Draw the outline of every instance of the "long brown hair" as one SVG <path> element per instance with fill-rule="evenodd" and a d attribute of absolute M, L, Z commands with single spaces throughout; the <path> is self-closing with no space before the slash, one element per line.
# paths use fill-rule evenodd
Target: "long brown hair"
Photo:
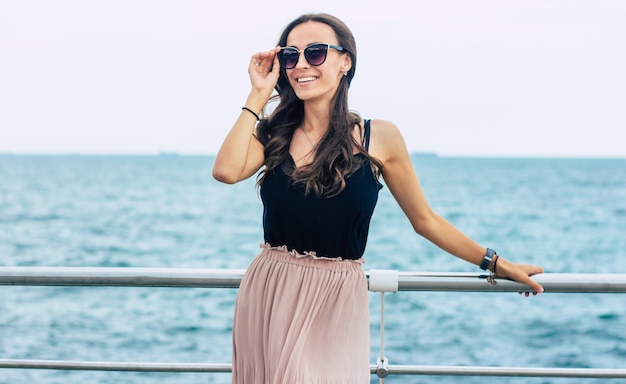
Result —
<path fill-rule="evenodd" d="M 291 22 L 284 30 L 277 44 L 282 47 L 286 45 L 287 38 L 292 29 L 305 22 L 314 21 L 326 24 L 334 30 L 339 45 L 343 47 L 351 59 L 352 65 L 346 76 L 342 77 L 331 106 L 329 127 L 316 149 L 315 158 L 313 162 L 292 172 L 292 183 L 305 185 L 306 194 L 329 197 L 339 194 L 345 187 L 345 179 L 362 165 L 363 157 L 353 155 L 354 147 L 369 160 L 377 174 L 382 174 L 382 163 L 368 154 L 361 142 L 356 141 L 352 133 L 353 127 L 358 126 L 362 137 L 364 128 L 360 125 L 361 117 L 348 109 L 348 90 L 355 73 L 357 60 L 355 39 L 348 27 L 336 17 L 326 14 L 305 14 Z M 294 132 L 304 121 L 304 102 L 298 98 L 290 84 L 285 71 L 282 67 L 276 87 L 278 104 L 268 119 L 262 119 L 257 128 L 258 138 L 264 144 L 265 158 L 265 167 L 259 175 L 258 184 L 260 185 L 269 172 L 282 164 L 289 155 L 289 146 Z"/>

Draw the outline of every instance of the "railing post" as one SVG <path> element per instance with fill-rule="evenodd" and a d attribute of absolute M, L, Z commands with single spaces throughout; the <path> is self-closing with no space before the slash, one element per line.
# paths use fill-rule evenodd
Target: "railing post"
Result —
<path fill-rule="evenodd" d="M 380 324 L 380 355 L 377 360 L 377 366 L 376 373 L 380 380 L 380 384 L 384 384 L 384 379 L 390 374 L 389 369 L 388 360 L 385 355 L 384 350 L 384 304 L 385 292 L 398 292 L 399 274 L 398 270 L 371 270 L 369 274 L 369 290 L 375 292 L 381 292 L 381 307 L 380 311 L 381 315 Z"/>

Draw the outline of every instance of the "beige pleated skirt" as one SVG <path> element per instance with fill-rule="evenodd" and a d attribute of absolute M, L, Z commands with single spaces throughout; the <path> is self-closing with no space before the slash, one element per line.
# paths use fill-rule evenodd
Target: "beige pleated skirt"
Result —
<path fill-rule="evenodd" d="M 299 254 L 284 247 L 273 247 L 262 245 L 263 249 L 248 268 L 239 288 L 235 310 L 233 329 L 233 384 L 368 384 L 370 380 L 369 359 L 369 314 L 367 284 L 362 268 L 363 260 L 346 260 L 319 258 L 313 253 Z"/>

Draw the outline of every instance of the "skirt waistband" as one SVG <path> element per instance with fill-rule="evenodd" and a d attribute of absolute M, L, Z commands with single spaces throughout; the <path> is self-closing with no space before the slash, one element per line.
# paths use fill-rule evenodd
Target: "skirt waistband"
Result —
<path fill-rule="evenodd" d="M 343 270 L 356 269 L 361 270 L 361 266 L 365 263 L 365 258 L 353 259 L 332 258 L 317 256 L 314 251 L 306 251 L 302 254 L 295 250 L 290 250 L 285 246 L 273 246 L 269 244 L 259 244 L 262 250 L 260 255 L 264 254 L 281 261 L 286 262 L 292 262 L 309 266 L 335 270 Z"/>

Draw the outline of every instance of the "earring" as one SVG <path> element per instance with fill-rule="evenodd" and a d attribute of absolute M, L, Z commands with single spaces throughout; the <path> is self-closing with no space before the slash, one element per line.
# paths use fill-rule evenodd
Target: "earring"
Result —
<path fill-rule="evenodd" d="M 344 76 L 347 76 L 348 72 L 346 69 L 343 73 Z"/>

